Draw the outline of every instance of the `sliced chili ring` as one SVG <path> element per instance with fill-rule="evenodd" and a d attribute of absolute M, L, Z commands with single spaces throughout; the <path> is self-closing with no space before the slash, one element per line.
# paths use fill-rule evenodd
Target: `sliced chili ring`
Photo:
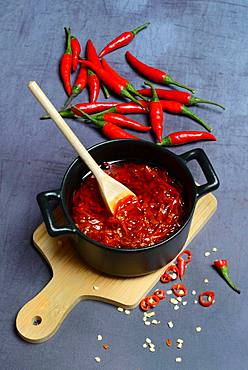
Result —
<path fill-rule="evenodd" d="M 141 310 L 146 311 L 148 311 L 151 307 L 147 301 L 147 298 L 143 298 L 145 299 L 142 299 L 139 306 L 140 306 Z"/>
<path fill-rule="evenodd" d="M 161 274 L 160 281 L 163 283 L 167 283 L 171 281 L 172 279 L 172 278 L 169 274 L 165 273 L 162 275 Z"/>
<path fill-rule="evenodd" d="M 199 297 L 199 302 L 203 307 L 207 307 L 211 306 L 214 302 L 215 298 L 215 293 L 212 291 L 204 291 L 206 292 L 202 292 Z M 208 298 L 207 299 L 206 301 L 204 297 Z"/>
<path fill-rule="evenodd" d="M 187 288 L 183 285 L 185 284 L 175 284 L 172 286 L 172 290 L 174 294 L 178 297 L 182 297 L 186 295 L 187 293 Z"/>
<path fill-rule="evenodd" d="M 160 300 L 157 296 L 153 294 L 154 295 L 149 296 L 146 298 L 147 302 L 152 308 L 157 306 L 159 304 Z"/>
<path fill-rule="evenodd" d="M 160 289 L 156 289 L 153 294 L 154 295 L 158 297 L 160 301 L 161 300 L 164 299 L 166 295 L 166 294 L 165 290 Z"/>
<path fill-rule="evenodd" d="M 178 257 L 182 258 L 182 255 L 186 254 L 187 255 L 187 259 L 184 260 L 186 264 L 190 262 L 191 262 L 192 258 L 192 252 L 188 250 L 183 250 L 178 256 L 177 258 L 180 258 Z"/>

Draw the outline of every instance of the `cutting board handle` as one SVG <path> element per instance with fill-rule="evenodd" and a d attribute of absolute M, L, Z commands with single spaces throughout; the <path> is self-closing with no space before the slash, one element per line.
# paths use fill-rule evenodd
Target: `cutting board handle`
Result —
<path fill-rule="evenodd" d="M 65 283 L 65 276 L 59 278 L 54 276 L 38 295 L 25 304 L 18 313 L 16 319 L 16 324 L 17 330 L 22 338 L 31 343 L 40 343 L 48 339 L 55 334 L 66 316 L 79 301 L 82 297 L 78 297 L 78 292 L 74 293 L 72 285 L 68 287 Z"/>

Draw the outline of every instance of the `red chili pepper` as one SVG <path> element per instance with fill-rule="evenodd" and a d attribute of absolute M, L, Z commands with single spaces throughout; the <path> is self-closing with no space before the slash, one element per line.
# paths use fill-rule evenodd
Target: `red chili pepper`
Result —
<path fill-rule="evenodd" d="M 154 308 L 155 307 L 159 304 L 160 300 L 158 296 L 153 294 L 154 295 L 149 296 L 146 298 L 148 303 L 150 306 L 150 307 Z"/>
<path fill-rule="evenodd" d="M 75 72 L 77 68 L 78 64 L 78 58 L 80 54 L 81 50 L 81 48 L 80 44 L 78 40 L 75 36 L 71 36 L 71 40 L 72 58 L 72 71 Z"/>
<path fill-rule="evenodd" d="M 179 277 L 182 281 L 186 268 L 187 264 L 192 260 L 192 252 L 188 250 L 185 250 L 181 252 L 177 258 L 177 262 L 178 272 Z M 182 257 L 185 253 L 187 255 L 187 259 L 186 260 Z"/>
<path fill-rule="evenodd" d="M 144 29 L 145 28 L 151 23 L 149 22 L 146 23 L 138 27 L 131 31 L 122 33 L 122 34 L 117 37 L 105 46 L 100 53 L 99 56 L 101 58 L 111 52 L 119 48 L 127 45 L 133 40 L 137 33 Z"/>
<path fill-rule="evenodd" d="M 238 293 L 240 294 L 240 291 L 232 281 L 229 276 L 228 263 L 228 261 L 226 260 L 215 260 L 214 262 L 214 266 L 218 272 L 224 279 L 229 285 L 230 287 Z"/>
<path fill-rule="evenodd" d="M 101 112 L 107 109 L 111 108 L 111 112 L 113 113 L 126 114 L 136 114 L 148 113 L 147 109 L 145 107 L 149 106 L 149 102 L 145 102 L 141 101 L 143 106 L 138 105 L 135 103 L 131 102 L 127 103 L 113 102 L 107 102 L 85 103 L 80 103 L 75 105 L 75 107 L 81 109 L 87 113 L 89 114 Z M 62 117 L 71 118 L 75 118 L 75 115 L 71 109 L 67 109 L 59 112 Z M 48 119 L 51 117 L 47 115 L 43 115 L 40 119 L 45 120 L 43 119 Z M 80 117 L 80 112 L 77 112 L 76 115 Z"/>
<path fill-rule="evenodd" d="M 79 109 L 74 106 L 75 107 L 72 107 L 73 112 L 77 112 L 78 111 L 83 116 L 87 118 L 97 125 L 97 126 L 101 128 L 104 135 L 109 138 L 112 139 L 120 139 L 124 138 L 129 139 L 133 139 L 140 140 L 139 138 L 135 136 L 128 133 L 119 127 L 113 124 L 106 121 L 100 120 L 93 118 L 89 115 L 83 111 Z"/>
<path fill-rule="evenodd" d="M 190 106 L 195 105 L 199 103 L 203 103 L 210 104 L 217 106 L 223 109 L 225 109 L 225 107 L 224 106 L 211 101 L 205 100 L 197 97 L 187 92 L 180 91 L 176 90 L 169 90 L 161 89 L 157 88 L 156 91 L 160 99 L 169 100 L 179 102 L 185 105 L 189 105 Z M 139 89 L 138 92 L 145 96 L 152 96 L 152 92 L 151 89 L 150 89 L 144 88 L 146 89 Z"/>
<path fill-rule="evenodd" d="M 98 78 L 96 74 L 89 69 L 88 70 L 88 79 L 89 95 L 89 99 L 90 103 L 94 103 L 97 101 L 100 91 L 100 83 Z"/>
<path fill-rule="evenodd" d="M 186 295 L 187 295 L 187 288 L 182 284 L 175 284 L 172 286 L 172 290 L 174 294 L 178 297 L 182 297 Z"/>
<path fill-rule="evenodd" d="M 66 109 L 74 98 L 78 95 L 83 91 L 87 84 L 87 69 L 83 66 L 81 65 L 76 79 L 73 85 L 71 94 L 66 101 L 63 107 L 63 109 Z"/>
<path fill-rule="evenodd" d="M 125 127 L 138 131 L 142 132 L 146 132 L 150 131 L 151 127 L 147 126 L 144 125 L 134 120 L 124 116 L 120 114 L 114 113 L 111 112 L 111 107 L 110 110 L 101 113 L 97 113 L 91 117 L 95 118 L 99 120 L 103 120 L 117 125 L 118 126 Z M 115 109 L 115 107 L 112 108 Z"/>
<path fill-rule="evenodd" d="M 60 61 L 60 73 L 63 84 L 68 96 L 70 96 L 72 91 L 72 89 L 70 79 L 70 75 L 72 64 L 72 59 L 71 40 L 71 33 L 70 28 L 65 28 L 65 31 L 67 35 L 67 44 L 66 49 Z"/>
<path fill-rule="evenodd" d="M 138 96 L 143 100 L 147 101 L 147 99 L 135 89 L 135 88 L 129 81 L 124 78 L 115 70 L 110 66 L 104 58 L 102 60 L 102 67 L 103 67 L 105 71 L 109 72 L 116 80 L 120 80 L 122 83 L 126 83 L 126 88 L 129 92 L 134 94 L 134 95 Z"/>
<path fill-rule="evenodd" d="M 211 306 L 214 302 L 215 298 L 215 293 L 212 291 L 205 291 L 207 292 L 202 292 L 199 297 L 199 302 L 202 306 L 207 307 Z M 206 300 L 205 301 L 205 296 L 208 299 Z"/>
<path fill-rule="evenodd" d="M 162 141 L 163 127 L 163 111 L 162 106 L 158 97 L 155 89 L 152 83 L 148 82 L 144 83 L 148 85 L 151 87 L 153 95 L 152 96 L 152 100 L 149 105 L 149 113 L 150 117 L 151 125 L 156 136 L 160 143 Z"/>
<path fill-rule="evenodd" d="M 153 295 L 157 296 L 160 300 L 162 300 L 166 297 L 166 293 L 165 290 L 160 289 L 156 289 L 153 294 Z"/>
<path fill-rule="evenodd" d="M 147 301 L 147 299 L 145 298 L 141 300 L 140 305 L 141 310 L 146 311 L 148 311 L 151 307 Z"/>
<path fill-rule="evenodd" d="M 147 65 L 142 62 L 136 58 L 128 51 L 127 50 L 126 54 L 126 58 L 129 63 L 139 74 L 143 75 L 147 79 L 154 82 L 162 84 L 172 84 L 186 89 L 192 92 L 192 93 L 196 92 L 194 90 L 183 85 L 182 85 L 176 81 L 169 75 L 165 72 Z"/>
<path fill-rule="evenodd" d="M 177 131 L 179 132 L 174 132 L 170 134 L 163 138 L 161 143 L 157 143 L 158 145 L 167 146 L 172 146 L 181 145 L 193 142 L 204 140 L 216 141 L 216 137 L 212 134 L 208 132 L 192 131 Z"/>
<path fill-rule="evenodd" d="M 108 88 L 118 95 L 128 98 L 136 103 L 140 105 L 143 105 L 139 101 L 128 92 L 126 85 L 127 85 L 126 81 L 121 81 L 119 78 L 118 80 L 114 79 L 112 75 L 108 72 L 89 61 L 80 60 L 81 63 L 95 72 L 99 78 L 107 87 Z"/>
<path fill-rule="evenodd" d="M 176 265 L 169 265 L 164 272 L 160 278 L 160 281 L 164 283 L 167 283 L 171 281 L 172 280 L 176 280 L 178 277 L 178 273 L 179 275 L 178 269 Z M 177 275 L 175 279 L 172 279 L 172 274 L 170 274 L 171 272 L 176 274 Z"/>
<path fill-rule="evenodd" d="M 170 113 L 178 114 L 182 114 L 187 116 L 191 118 L 197 122 L 207 130 L 210 131 L 212 130 L 204 121 L 183 104 L 178 102 L 166 100 L 160 100 L 160 102 L 164 111 L 166 111 Z"/>

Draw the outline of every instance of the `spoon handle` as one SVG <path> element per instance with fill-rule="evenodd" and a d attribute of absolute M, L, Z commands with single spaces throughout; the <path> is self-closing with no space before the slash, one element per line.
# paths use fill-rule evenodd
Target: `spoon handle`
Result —
<path fill-rule="evenodd" d="M 75 134 L 60 115 L 54 106 L 38 85 L 35 81 L 29 81 L 28 87 L 34 96 L 37 100 L 50 116 L 65 137 L 74 148 L 81 158 L 89 168 L 97 179 L 103 172 L 95 161 L 91 156 Z"/>

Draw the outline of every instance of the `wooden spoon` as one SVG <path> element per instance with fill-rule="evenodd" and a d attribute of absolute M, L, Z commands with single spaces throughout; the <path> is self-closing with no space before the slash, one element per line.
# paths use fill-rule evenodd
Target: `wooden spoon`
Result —
<path fill-rule="evenodd" d="M 104 201 L 106 205 L 112 214 L 114 214 L 116 209 L 117 203 L 122 199 L 129 196 L 134 196 L 136 195 L 125 186 L 108 175 L 103 171 L 91 156 L 64 120 L 60 115 L 53 105 L 35 81 L 30 81 L 28 86 L 32 93 L 53 120 L 57 126 L 69 142 L 74 148 L 81 158 L 86 165 L 87 165 L 94 175 L 98 183 L 99 188 Z"/>

